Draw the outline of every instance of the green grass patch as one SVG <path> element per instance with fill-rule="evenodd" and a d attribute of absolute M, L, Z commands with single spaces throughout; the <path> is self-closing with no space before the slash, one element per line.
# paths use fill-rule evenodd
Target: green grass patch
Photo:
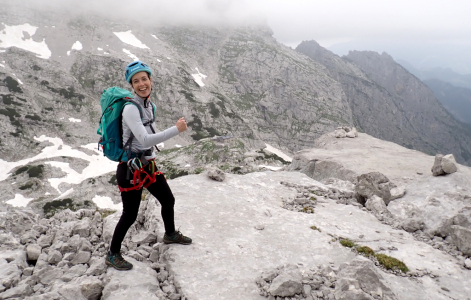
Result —
<path fill-rule="evenodd" d="M 405 264 L 401 261 L 397 259 L 384 254 L 375 254 L 375 256 L 379 263 L 384 267 L 389 270 L 397 268 L 398 269 L 404 273 L 408 272 L 409 270 Z"/>
<path fill-rule="evenodd" d="M 73 204 L 73 200 L 69 198 L 65 198 L 67 199 L 56 200 L 46 203 L 43 207 L 43 211 L 46 216 L 51 217 L 59 210 L 70 209 L 74 211 L 76 210 L 74 205 Z"/>
<path fill-rule="evenodd" d="M 31 166 L 29 167 L 27 172 L 30 178 L 31 177 L 42 177 L 44 172 L 44 165 L 39 165 L 37 166 Z"/>
<path fill-rule="evenodd" d="M 101 216 L 103 219 L 112 214 L 116 212 L 116 210 L 102 209 L 98 210 L 97 210 L 101 215 Z"/>
<path fill-rule="evenodd" d="M 118 185 L 117 183 L 116 174 L 114 174 L 114 176 L 113 174 L 108 182 L 109 183 L 117 186 Z"/>
<path fill-rule="evenodd" d="M 14 175 L 18 175 L 22 173 L 23 173 L 28 170 L 28 167 L 26 166 L 22 166 L 24 167 L 21 167 L 15 171 Z"/>
<path fill-rule="evenodd" d="M 302 211 L 302 212 L 307 213 L 314 213 L 314 212 L 313 208 L 309 207 L 304 207 Z"/>
<path fill-rule="evenodd" d="M 367 246 L 361 246 L 357 245 L 352 241 L 348 239 L 341 239 L 340 242 L 344 247 L 353 248 L 360 254 L 370 258 L 374 256 L 382 266 L 388 270 L 392 270 L 397 269 L 403 272 L 403 273 L 407 273 L 409 270 L 405 264 L 401 261 L 393 257 L 383 254 L 379 253 L 375 253 L 372 249 Z"/>
<path fill-rule="evenodd" d="M 195 174 L 199 174 L 203 172 L 205 169 L 202 167 L 197 167 L 194 171 Z"/>
<path fill-rule="evenodd" d="M 23 92 L 21 88 L 20 88 L 19 84 L 16 80 L 9 76 L 7 76 L 3 81 L 6 85 L 10 92 L 24 93 Z"/>
<path fill-rule="evenodd" d="M 345 247 L 352 248 L 356 246 L 356 244 L 352 241 L 348 239 L 341 239 L 340 242 L 341 245 Z"/>
<path fill-rule="evenodd" d="M 357 252 L 367 257 L 372 256 L 375 254 L 373 250 L 367 246 L 361 246 L 356 248 Z"/>
<path fill-rule="evenodd" d="M 321 232 L 320 228 L 317 227 L 313 225 L 313 226 L 310 227 L 311 229 L 316 230 L 320 232 Z"/>

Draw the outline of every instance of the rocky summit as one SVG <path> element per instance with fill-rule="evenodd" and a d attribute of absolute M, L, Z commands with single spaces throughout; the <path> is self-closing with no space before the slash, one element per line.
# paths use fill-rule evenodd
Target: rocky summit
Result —
<path fill-rule="evenodd" d="M 336 138 L 333 132 L 321 137 L 317 142 L 318 147 L 297 153 L 290 165 L 279 171 L 253 172 L 245 175 L 229 174 L 215 178 L 213 169 L 201 174 L 184 176 L 168 181 L 176 196 L 176 224 L 194 240 L 190 246 L 162 244 L 163 229 L 158 201 L 148 194 L 143 200 L 138 218 L 123 243 L 123 253 L 136 267 L 130 271 L 117 271 L 104 266 L 104 256 L 120 212 L 107 215 L 93 210 L 61 211 L 46 220 L 29 209 L 11 208 L 1 214 L 1 227 L 2 299 L 127 299 L 132 296 L 141 299 L 418 299 L 470 299 L 471 213 L 471 168 L 457 164 L 457 172 L 435 177 L 431 171 L 434 157 L 362 134 L 354 138 Z"/>

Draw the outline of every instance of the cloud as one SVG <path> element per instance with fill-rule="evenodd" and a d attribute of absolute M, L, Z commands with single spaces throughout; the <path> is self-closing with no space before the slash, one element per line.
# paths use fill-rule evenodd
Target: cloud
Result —
<path fill-rule="evenodd" d="M 449 42 L 454 41 L 470 42 L 471 30 L 471 19 L 468 14 L 471 9 L 471 2 L 459 0 L 400 0 L 388 1 L 366 0 L 205 0 L 142 0 L 138 1 L 122 0 L 26 0 L 20 1 L 0 0 L 8 5 L 28 5 L 36 9 L 70 15 L 90 15 L 100 14 L 116 20 L 126 20 L 148 26 L 179 25 L 218 26 L 226 26 L 265 22 L 271 27 L 277 40 L 289 45 L 294 45 L 304 40 L 314 39 L 323 44 L 356 39 L 413 41 L 420 40 Z"/>
<path fill-rule="evenodd" d="M 151 26 L 168 25 L 199 25 L 203 26 L 234 25 L 246 23 L 253 18 L 250 7 L 245 0 L 174 0 L 170 1 L 166 0 L 142 0 L 138 1 L 122 0 L 82 0 L 78 1 L 74 0 L 24 0 L 21 5 L 26 5 L 35 9 L 43 11 L 53 11 L 60 14 L 66 14 L 71 16 L 78 15 L 100 15 L 117 20 L 121 19 L 142 24 Z"/>

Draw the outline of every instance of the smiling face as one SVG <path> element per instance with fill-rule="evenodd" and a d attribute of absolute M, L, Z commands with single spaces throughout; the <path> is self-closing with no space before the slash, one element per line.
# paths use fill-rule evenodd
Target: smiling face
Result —
<path fill-rule="evenodd" d="M 132 87 L 138 96 L 142 98 L 146 98 L 150 96 L 151 91 L 152 79 L 150 78 L 148 73 L 144 71 L 141 71 L 132 76 L 131 83 Z"/>

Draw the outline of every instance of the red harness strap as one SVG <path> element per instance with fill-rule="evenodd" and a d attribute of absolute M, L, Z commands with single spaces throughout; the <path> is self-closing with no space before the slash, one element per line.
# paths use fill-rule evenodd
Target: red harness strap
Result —
<path fill-rule="evenodd" d="M 156 181 L 156 176 L 159 175 L 163 175 L 164 177 L 164 173 L 157 171 L 153 172 L 150 176 L 143 168 L 140 169 L 135 171 L 133 175 L 133 180 L 131 180 L 131 182 L 134 186 L 133 187 L 125 188 L 118 186 L 121 193 L 122 192 L 127 192 L 133 190 L 138 190 L 144 187 L 146 188 Z M 144 172 L 145 176 L 142 180 L 141 178 L 141 174 Z M 154 160 L 151 163 L 155 164 Z"/>

